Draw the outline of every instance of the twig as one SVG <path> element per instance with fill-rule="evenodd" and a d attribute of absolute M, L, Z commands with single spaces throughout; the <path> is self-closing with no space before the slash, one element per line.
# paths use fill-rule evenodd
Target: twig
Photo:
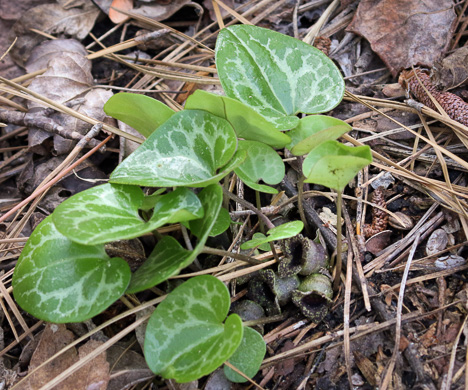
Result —
<path fill-rule="evenodd" d="M 237 253 L 227 251 L 219 249 L 207 247 L 205 246 L 202 251 L 202 253 L 210 254 L 220 256 L 226 256 L 234 258 L 238 260 L 244 261 L 250 264 L 255 265 L 263 264 L 265 262 L 263 262 L 252 257 Z"/>
<path fill-rule="evenodd" d="M 239 197 L 227 190 L 223 187 L 223 193 L 231 199 L 240 204 L 244 207 L 248 209 L 253 211 L 263 222 L 268 229 L 271 229 L 275 227 L 275 226 L 265 214 L 264 214 L 257 208 L 249 202 Z"/>

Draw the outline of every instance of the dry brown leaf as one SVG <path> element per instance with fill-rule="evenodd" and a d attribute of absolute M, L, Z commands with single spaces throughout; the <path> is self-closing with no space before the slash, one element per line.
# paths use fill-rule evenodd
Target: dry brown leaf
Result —
<path fill-rule="evenodd" d="M 394 76 L 403 69 L 416 65 L 432 66 L 446 50 L 451 37 L 451 27 L 456 17 L 451 0 L 410 1 L 405 0 L 364 0 L 359 3 L 357 11 L 347 30 L 365 37 L 370 43 L 372 48 L 384 61 Z"/>
<path fill-rule="evenodd" d="M 94 25 L 100 11 L 90 0 L 85 0 L 83 7 L 67 8 L 66 9 L 59 4 L 43 4 L 31 9 L 24 13 L 14 26 L 10 34 L 11 42 L 15 37 L 19 37 L 12 51 L 12 57 L 20 66 L 24 66 L 31 52 L 38 44 L 46 39 L 46 38 L 31 31 L 31 29 L 36 29 L 60 37 L 71 37 L 81 40 L 85 38 Z"/>
<path fill-rule="evenodd" d="M 38 345 L 31 359 L 29 370 L 31 371 L 72 342 L 74 339 L 72 332 L 68 331 L 64 324 L 47 324 L 43 332 Z M 78 360 L 77 352 L 73 347 L 47 365 L 37 371 L 30 376 L 28 381 L 19 388 L 33 390 L 38 389 L 54 378 Z M 67 380 L 59 386 L 72 385 L 73 383 Z"/>
<path fill-rule="evenodd" d="M 60 103 L 69 103 L 72 108 L 85 115 L 100 121 L 106 117 L 102 109 L 107 100 L 112 96 L 112 92 L 104 89 L 95 89 L 89 90 L 94 81 L 91 72 L 91 62 L 86 57 L 86 50 L 77 40 L 56 40 L 44 42 L 32 51 L 30 58 L 26 64 L 26 69 L 31 72 L 48 67 L 47 71 L 33 79 L 29 87 L 33 91 Z M 49 133 L 41 129 L 32 127 L 29 134 L 29 145 L 37 154 L 45 154 L 49 152 L 48 148 L 42 148 L 44 141 L 53 136 L 54 137 L 53 154 L 60 155 L 68 152 L 73 145 L 75 141 L 63 138 L 61 135 Z M 60 113 L 53 113 L 49 118 L 62 127 L 69 134 L 76 133 L 83 136 L 92 126 L 72 116 Z M 28 102 L 28 109 L 33 112 L 43 108 L 40 104 L 33 102 Z"/>
<path fill-rule="evenodd" d="M 72 387 L 66 387 L 62 384 L 60 388 L 64 390 L 106 390 L 110 379 L 110 373 L 109 375 L 110 366 L 106 359 L 106 352 L 104 352 L 99 355 L 90 361 L 73 374 L 69 379 L 73 383 Z M 96 340 L 89 340 L 88 342 L 79 348 L 79 358 L 82 359 L 99 347 L 104 343 Z"/>
<path fill-rule="evenodd" d="M 34 48 L 30 54 L 29 58 L 25 65 L 25 67 L 28 73 L 34 72 L 48 67 L 51 59 L 59 56 L 84 57 L 87 55 L 87 51 L 81 43 L 73 39 L 55 39 L 57 40 L 46 41 Z"/>

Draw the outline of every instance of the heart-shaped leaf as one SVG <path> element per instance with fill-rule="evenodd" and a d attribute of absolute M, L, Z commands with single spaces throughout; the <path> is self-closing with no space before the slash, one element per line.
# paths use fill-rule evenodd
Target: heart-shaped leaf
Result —
<path fill-rule="evenodd" d="M 305 182 L 318 184 L 340 191 L 352 180 L 359 170 L 372 163 L 372 154 L 369 146 L 352 147 L 344 145 L 337 141 L 327 141 L 318 146 L 311 151 L 303 162 L 303 171 L 306 178 Z"/>
<path fill-rule="evenodd" d="M 276 151 L 267 145 L 256 141 L 239 141 L 238 146 L 238 150 L 245 150 L 247 153 L 247 159 L 238 167 L 234 171 L 243 182 L 250 187 L 256 190 L 269 193 L 276 194 L 277 190 L 265 185 L 258 184 L 258 181 L 262 180 L 266 183 L 272 185 L 280 183 L 285 174 L 285 167 L 283 161 Z"/>
<path fill-rule="evenodd" d="M 221 30 L 218 36 L 216 47 L 216 61 L 219 78 L 226 95 L 249 105 L 268 120 L 273 121 L 281 128 L 296 128 L 299 119 L 295 115 L 299 113 L 315 114 L 329 111 L 342 100 L 345 88 L 343 79 L 338 69 L 328 57 L 319 50 L 299 40 L 270 30 L 248 25 L 236 25 Z"/>
<path fill-rule="evenodd" d="M 237 147 L 237 140 L 235 132 L 227 121 L 204 111 L 194 110 L 184 110 L 175 114 L 161 126 L 133 153 L 116 168 L 110 178 L 113 183 L 158 187 L 182 186 L 203 187 L 219 181 L 241 163 L 245 158 L 245 153 L 239 152 L 234 155 Z M 217 170 L 222 167 L 221 173 Z"/>
<path fill-rule="evenodd" d="M 118 93 L 110 98 L 103 107 L 104 112 L 108 115 L 125 123 L 132 127 L 145 137 L 149 137 L 157 128 L 171 117 L 176 112 L 161 102 L 152 98 L 141 94 L 127 93 Z"/>
<path fill-rule="evenodd" d="M 240 345 L 238 348 L 228 361 L 235 367 L 248 377 L 253 378 L 258 371 L 265 355 L 266 351 L 266 345 L 264 339 L 258 332 L 253 329 L 248 327 L 244 327 L 244 334 Z M 229 367 L 225 365 L 224 368 L 224 372 L 227 378 L 232 382 L 239 383 L 243 383 L 248 380 Z"/>
<path fill-rule="evenodd" d="M 129 283 L 131 274 L 128 264 L 121 258 L 110 258 L 106 253 L 103 246 L 86 246 L 74 243 L 58 232 L 49 216 L 34 230 L 24 248 L 16 266 L 12 282 L 15 300 L 25 310 L 39 319 L 55 323 L 80 322 L 97 315 L 122 296 Z"/>
<path fill-rule="evenodd" d="M 341 136 L 353 128 L 345 122 L 339 119 L 322 115 L 314 115 L 305 117 L 300 120 L 299 125 L 288 133 L 292 141 L 287 147 L 291 150 L 292 154 L 297 156 L 307 154 L 314 148 L 325 141 L 338 139 Z"/>
<path fill-rule="evenodd" d="M 210 112 L 212 114 L 225 119 L 232 125 L 238 137 L 248 140 L 253 140 L 262 142 L 275 148 L 284 148 L 290 141 L 289 137 L 279 131 L 273 123 L 269 122 L 255 110 L 237 100 L 224 96 L 214 94 L 201 90 L 197 90 L 188 98 L 185 104 L 185 109 L 198 109 Z M 284 128 L 289 129 L 290 127 Z"/>
<path fill-rule="evenodd" d="M 79 193 L 71 197 L 58 206 L 52 215 L 54 223 L 58 230 L 67 237 L 75 242 L 87 245 L 94 245 L 118 240 L 135 238 L 160 227 L 165 224 L 201 218 L 203 214 L 202 206 L 197 196 L 190 190 L 186 188 L 179 188 L 172 192 L 164 195 L 160 195 L 154 206 L 153 215 L 147 223 L 139 216 L 139 210 L 144 202 L 144 196 L 142 191 L 139 187 L 110 184 L 104 184 Z"/>
<path fill-rule="evenodd" d="M 197 232 L 197 236 L 199 240 L 195 248 L 191 251 L 184 249 L 173 237 L 164 237 L 156 246 L 153 251 L 145 262 L 133 275 L 127 293 L 134 293 L 148 289 L 179 273 L 181 269 L 187 267 L 196 257 L 201 252 L 210 233 L 217 220 L 221 207 L 223 197 L 221 186 L 214 184 L 203 189 L 198 195 L 204 210 L 204 218 L 191 221 L 190 226 L 192 230 Z"/>
<path fill-rule="evenodd" d="M 220 281 L 209 274 L 192 278 L 173 290 L 164 301 L 159 304 L 152 315 L 147 326 L 144 347 L 145 358 L 150 369 L 155 373 L 167 379 L 173 379 L 182 383 L 192 381 L 210 373 L 220 366 L 223 362 L 230 358 L 241 343 L 243 332 L 242 319 L 236 314 L 231 314 L 226 320 L 230 305 L 229 289 Z"/>
<path fill-rule="evenodd" d="M 301 221 L 293 221 L 281 225 L 271 229 L 267 232 L 267 236 L 265 237 L 258 236 L 253 239 L 242 244 L 240 248 L 244 250 L 253 248 L 261 245 L 267 243 L 278 240 L 289 238 L 295 236 L 301 232 L 304 226 Z"/>

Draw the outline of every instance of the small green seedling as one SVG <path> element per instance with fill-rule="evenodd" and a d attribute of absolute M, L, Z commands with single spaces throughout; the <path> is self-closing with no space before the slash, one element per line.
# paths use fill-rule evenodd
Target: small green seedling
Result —
<path fill-rule="evenodd" d="M 341 268 L 341 255 L 342 251 L 341 238 L 341 215 L 342 193 L 346 186 L 361 169 L 372 163 L 372 154 L 369 146 L 353 147 L 347 146 L 342 144 L 337 141 L 326 141 L 315 148 L 308 154 L 303 163 L 303 171 L 306 178 L 305 182 L 320 184 L 333 189 L 337 191 L 337 239 L 336 272 L 334 282 L 334 290 L 337 290 L 340 278 Z"/>
<path fill-rule="evenodd" d="M 263 236 L 258 235 L 251 240 L 246 242 L 241 245 L 241 249 L 245 250 L 257 247 L 263 244 L 284 239 L 288 238 L 293 237 L 300 233 L 304 227 L 302 221 L 292 221 L 273 228 L 268 231 L 267 236 Z"/>
<path fill-rule="evenodd" d="M 231 222 L 228 211 L 222 208 L 223 194 L 219 181 L 234 172 L 248 186 L 257 191 L 276 193 L 269 185 L 278 184 L 284 176 L 285 168 L 282 159 L 274 149 L 288 147 L 297 155 L 308 154 L 304 168 L 309 180 L 320 180 L 319 174 L 331 166 L 338 181 L 325 183 L 333 188 L 343 187 L 351 169 L 329 161 L 328 154 L 335 153 L 340 163 L 349 164 L 342 157 L 348 156 L 337 146 L 333 151 L 327 141 L 336 139 L 350 128 L 345 122 L 319 115 L 298 119 L 297 114 L 319 114 L 333 109 L 343 98 L 344 82 L 337 67 L 320 51 L 291 37 L 253 26 L 232 26 L 221 31 L 216 45 L 216 64 L 226 97 L 197 90 L 188 100 L 184 110 L 176 112 L 158 101 L 142 95 L 123 93 L 113 96 L 104 107 L 106 113 L 130 125 L 147 138 L 140 147 L 118 166 L 111 175 L 110 182 L 75 195 L 63 203 L 35 229 L 19 258 L 12 280 L 14 296 L 20 306 L 36 317 L 50 322 L 76 322 L 88 319 L 103 311 L 125 293 L 137 293 L 155 286 L 182 271 L 202 252 L 207 239 L 226 230 Z M 261 336 L 250 328 L 244 328 L 238 315 L 227 316 L 230 304 L 229 293 L 223 283 L 211 276 L 200 276 L 188 280 L 172 292 L 157 306 L 147 326 L 144 353 L 149 366 L 156 374 L 182 382 L 195 380 L 209 373 L 227 361 L 249 377 L 256 375 L 265 354 L 265 345 Z M 107 256 L 104 245 L 113 241 L 137 238 L 176 221 L 184 225 L 197 241 L 192 250 L 185 249 L 173 236 L 154 234 L 158 241 L 145 263 L 132 274 L 128 265 L 122 258 Z M 293 221 L 269 230 L 266 236 L 255 235 L 254 239 L 242 245 L 243 249 L 252 248 L 297 235 L 304 227 L 302 221 Z M 226 366 L 225 375 L 235 383 L 246 379 Z M 365 155 L 351 154 L 354 169 L 366 159 Z M 150 196 L 140 187 L 155 187 Z"/>

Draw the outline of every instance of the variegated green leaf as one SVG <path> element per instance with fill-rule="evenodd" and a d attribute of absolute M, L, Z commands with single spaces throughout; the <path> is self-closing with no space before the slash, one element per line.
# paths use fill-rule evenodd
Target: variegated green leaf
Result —
<path fill-rule="evenodd" d="M 229 292 L 224 284 L 212 276 L 205 275 L 192 278 L 173 290 L 162 303 L 158 305 L 151 317 L 147 327 L 144 348 L 145 357 L 148 365 L 153 372 L 167 379 L 175 379 L 178 383 L 190 382 L 210 373 L 217 368 L 233 354 L 241 342 L 243 334 L 243 328 L 241 318 L 236 314 L 232 314 L 225 320 L 229 310 L 230 302 Z"/>
<path fill-rule="evenodd" d="M 18 304 L 25 310 L 37 318 L 54 323 L 80 322 L 97 315 L 109 306 L 123 294 L 129 283 L 131 274 L 128 264 L 121 258 L 110 258 L 106 253 L 103 246 L 86 246 L 74 243 L 58 232 L 53 223 L 51 217 L 47 217 L 34 231 L 26 244 L 16 266 L 12 281 L 14 297 Z"/>
<path fill-rule="evenodd" d="M 201 203 L 195 194 L 187 188 L 179 188 L 172 192 L 158 197 L 150 220 L 146 222 L 139 216 L 139 211 L 144 201 L 144 196 L 140 187 L 109 184 L 104 184 L 79 193 L 68 199 L 58 206 L 52 215 L 55 226 L 63 234 L 75 242 L 87 245 L 94 245 L 118 240 L 135 238 L 166 224 L 200 218 L 204 215 Z"/>
<path fill-rule="evenodd" d="M 220 30 L 216 47 L 216 61 L 219 77 L 226 95 L 250 106 L 266 118 L 273 121 L 282 128 L 295 128 L 299 120 L 295 115 L 299 113 L 312 114 L 326 112 L 337 106 L 344 96 L 344 81 L 338 69 L 329 58 L 319 50 L 299 40 L 270 30 L 248 25 L 237 25 Z"/>
<path fill-rule="evenodd" d="M 174 238 L 167 236 L 162 239 L 156 246 L 153 251 L 145 262 L 132 276 L 131 282 L 127 292 L 134 293 L 150 288 L 179 273 L 184 268 L 191 264 L 201 251 L 213 227 L 217 220 L 221 207 L 223 196 L 221 186 L 213 184 L 203 189 L 198 195 L 204 210 L 204 218 L 191 221 L 190 226 L 196 233 L 199 240 L 195 248 L 191 251 L 184 249 Z"/>
<path fill-rule="evenodd" d="M 238 149 L 247 151 L 247 158 L 239 167 L 234 170 L 240 179 L 248 186 L 259 191 L 275 194 L 278 191 L 266 185 L 257 184 L 261 180 L 272 185 L 280 183 L 285 174 L 285 167 L 283 161 L 276 151 L 263 143 L 255 141 L 239 141 Z"/>
<path fill-rule="evenodd" d="M 203 187 L 217 182 L 235 168 L 245 159 L 245 155 L 239 152 L 235 154 L 237 143 L 236 135 L 230 124 L 225 120 L 204 111 L 194 110 L 184 110 L 175 114 L 161 126 L 133 153 L 116 168 L 111 176 L 111 182 L 116 183 L 158 187 L 181 186 Z"/>
<path fill-rule="evenodd" d="M 108 115 L 121 121 L 132 127 L 146 137 L 153 133 L 159 126 L 172 116 L 176 112 L 161 102 L 152 98 L 141 94 L 127 93 L 118 93 L 110 98 L 103 107 L 104 112 Z"/>
<path fill-rule="evenodd" d="M 210 112 L 212 114 L 225 119 L 232 125 L 238 137 L 248 140 L 254 140 L 262 142 L 275 148 L 281 148 L 285 146 L 290 142 L 290 138 L 286 135 L 278 130 L 273 123 L 269 122 L 257 112 L 253 109 L 237 100 L 224 96 L 214 94 L 201 90 L 197 90 L 188 98 L 185 105 L 185 109 L 198 109 Z"/>
<path fill-rule="evenodd" d="M 344 145 L 337 141 L 327 141 L 313 149 L 307 156 L 303 163 L 303 171 L 306 178 L 305 182 L 318 184 L 340 191 L 342 191 L 358 172 L 361 169 L 368 165 L 372 162 L 372 153 L 369 146 L 352 147 Z"/>
<path fill-rule="evenodd" d="M 320 115 L 306 116 L 300 120 L 299 125 L 288 133 L 292 141 L 287 147 L 296 156 L 307 154 L 314 148 L 324 142 L 330 140 L 335 140 L 353 128 L 350 125 L 339 119 L 328 116 Z"/>
<path fill-rule="evenodd" d="M 258 332 L 253 329 L 248 327 L 244 327 L 244 332 L 242 342 L 238 348 L 228 361 L 236 368 L 248 377 L 253 378 L 257 373 L 264 358 L 266 351 L 266 345 L 264 339 Z M 224 372 L 227 378 L 232 382 L 239 383 L 243 383 L 247 381 L 245 378 L 226 365 L 224 367 Z"/>
<path fill-rule="evenodd" d="M 293 221 L 281 225 L 271 229 L 267 232 L 267 236 L 265 237 L 258 236 L 253 239 L 242 244 L 240 248 L 244 250 L 254 248 L 263 244 L 278 240 L 289 238 L 295 236 L 301 232 L 304 226 L 301 221 Z"/>

